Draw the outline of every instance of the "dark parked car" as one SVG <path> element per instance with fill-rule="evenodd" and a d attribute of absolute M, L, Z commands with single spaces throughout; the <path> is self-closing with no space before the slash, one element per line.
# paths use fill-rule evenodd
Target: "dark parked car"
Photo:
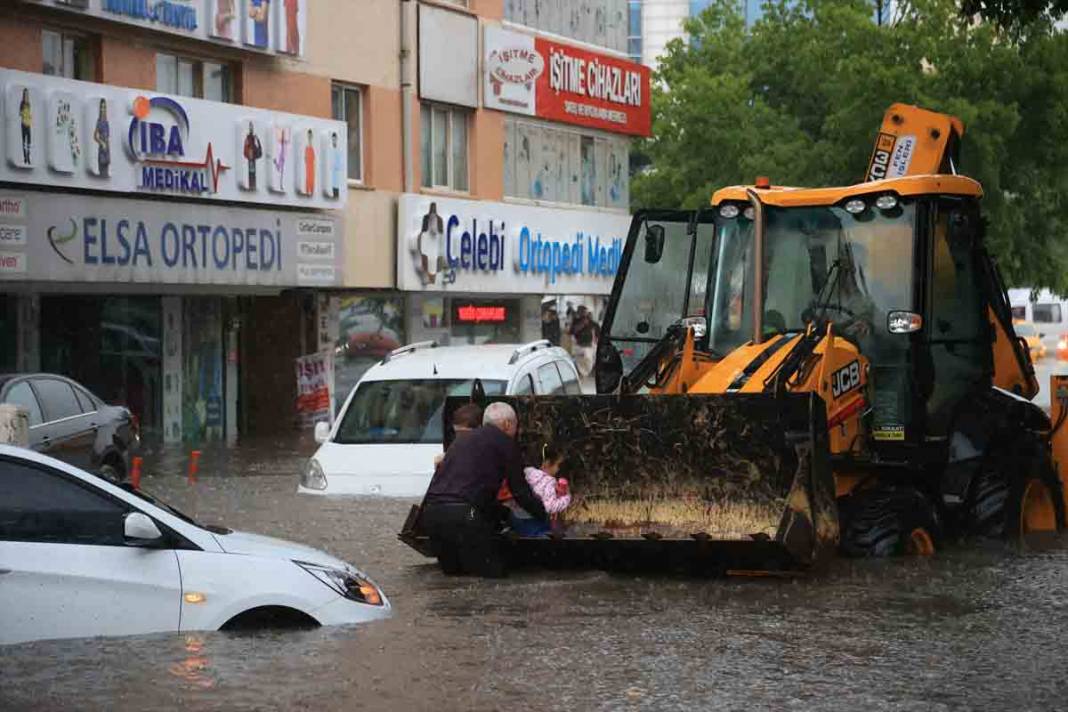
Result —
<path fill-rule="evenodd" d="M 126 479 L 131 453 L 139 444 L 139 429 L 135 418 L 126 407 L 107 405 L 83 386 L 63 376 L 42 373 L 0 375 L 0 402 L 23 407 L 29 414 L 29 444 L 32 449 L 117 481 Z"/>

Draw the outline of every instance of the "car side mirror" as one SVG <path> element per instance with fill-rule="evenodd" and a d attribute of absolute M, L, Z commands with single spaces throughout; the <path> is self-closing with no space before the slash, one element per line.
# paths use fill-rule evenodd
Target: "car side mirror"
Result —
<path fill-rule="evenodd" d="M 129 512 L 124 517 L 124 536 L 127 543 L 135 545 L 150 545 L 159 543 L 164 537 L 155 522 L 146 514 L 139 512 Z"/>
<path fill-rule="evenodd" d="M 646 225 L 644 260 L 650 264 L 656 264 L 661 260 L 663 253 L 665 241 L 665 230 L 663 225 Z"/>
<path fill-rule="evenodd" d="M 617 348 L 607 340 L 602 340 L 598 345 L 594 372 L 597 394 L 609 394 L 615 392 L 619 386 L 623 375 L 623 365 L 621 356 Z"/>
<path fill-rule="evenodd" d="M 314 438 L 317 444 L 321 444 L 326 443 L 329 439 L 331 427 L 329 423 L 324 421 L 318 421 L 314 427 Z"/>

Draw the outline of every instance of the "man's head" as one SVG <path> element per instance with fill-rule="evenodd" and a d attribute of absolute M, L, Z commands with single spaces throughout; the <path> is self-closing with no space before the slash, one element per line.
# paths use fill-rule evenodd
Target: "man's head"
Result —
<path fill-rule="evenodd" d="M 485 410 L 483 417 L 483 425 L 490 425 L 496 427 L 510 437 L 515 437 L 518 430 L 518 425 L 517 416 L 513 408 L 508 404 L 501 402 L 493 402 Z"/>
<path fill-rule="evenodd" d="M 469 403 L 458 408 L 452 415 L 452 424 L 455 431 L 465 431 L 475 429 L 482 425 L 483 415 L 482 409 L 477 404 Z"/>

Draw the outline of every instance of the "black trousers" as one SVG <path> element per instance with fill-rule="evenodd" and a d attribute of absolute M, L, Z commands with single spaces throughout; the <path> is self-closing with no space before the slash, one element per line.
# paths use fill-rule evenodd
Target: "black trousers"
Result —
<path fill-rule="evenodd" d="M 428 502 L 423 509 L 421 523 L 431 542 L 443 572 L 449 575 L 471 574 L 484 577 L 498 578 L 506 575 L 503 544 L 495 522 L 488 518 L 472 505 L 464 503 L 440 503 Z"/>

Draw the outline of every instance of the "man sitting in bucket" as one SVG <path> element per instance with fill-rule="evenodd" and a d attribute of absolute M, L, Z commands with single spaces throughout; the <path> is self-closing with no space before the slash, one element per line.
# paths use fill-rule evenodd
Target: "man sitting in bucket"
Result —
<path fill-rule="evenodd" d="M 501 512 L 496 500 L 502 483 L 506 481 L 514 499 L 531 516 L 547 521 L 547 516 L 542 502 L 531 490 L 524 475 L 522 455 L 515 439 L 518 429 L 517 415 L 507 403 L 493 402 L 485 409 L 482 427 L 452 444 L 431 480 L 424 503 L 422 522 L 444 573 L 451 575 L 467 573 L 488 577 L 502 577 L 506 572 L 501 539 L 499 535 Z"/>

